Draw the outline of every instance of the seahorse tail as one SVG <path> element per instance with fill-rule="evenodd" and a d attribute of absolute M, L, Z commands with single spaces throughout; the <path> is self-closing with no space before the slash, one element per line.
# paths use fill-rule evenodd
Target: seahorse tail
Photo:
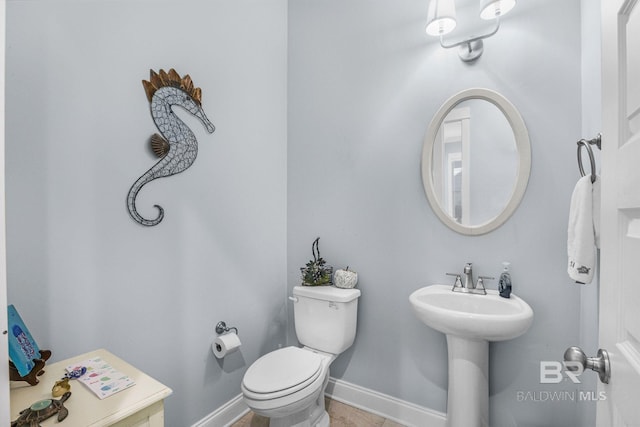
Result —
<path fill-rule="evenodd" d="M 135 202 L 137 195 L 140 190 L 149 180 L 145 179 L 146 173 L 136 181 L 132 186 L 127 197 L 127 206 L 130 216 L 137 222 L 145 226 L 152 226 L 156 225 L 162 221 L 164 217 L 164 209 L 157 204 L 153 206 L 158 209 L 158 214 L 156 218 L 151 220 L 142 217 L 137 211 Z"/>

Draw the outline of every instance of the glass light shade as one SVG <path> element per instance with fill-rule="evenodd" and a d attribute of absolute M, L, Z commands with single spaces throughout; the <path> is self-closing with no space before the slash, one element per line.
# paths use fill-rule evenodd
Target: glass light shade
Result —
<path fill-rule="evenodd" d="M 434 36 L 438 36 L 446 34 L 452 31 L 456 26 L 456 16 L 454 0 L 431 0 L 428 9 L 428 16 L 426 30 L 427 34 Z"/>
<path fill-rule="evenodd" d="M 516 4 L 516 0 L 480 0 L 480 15 L 482 19 L 489 20 L 494 19 L 498 16 L 502 16 L 508 13 Z"/>

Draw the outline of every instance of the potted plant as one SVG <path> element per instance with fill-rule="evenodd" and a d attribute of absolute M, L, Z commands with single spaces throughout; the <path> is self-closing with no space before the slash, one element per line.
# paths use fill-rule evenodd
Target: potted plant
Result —
<path fill-rule="evenodd" d="M 311 286 L 332 285 L 332 276 L 333 270 L 332 266 L 326 265 L 326 261 L 320 256 L 319 247 L 319 237 L 314 240 L 312 247 L 313 260 L 308 261 L 305 267 L 301 268 L 302 282 L 302 286 Z"/>

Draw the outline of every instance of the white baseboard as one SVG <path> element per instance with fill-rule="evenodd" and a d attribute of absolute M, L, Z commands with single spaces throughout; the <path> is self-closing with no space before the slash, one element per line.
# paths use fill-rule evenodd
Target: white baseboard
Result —
<path fill-rule="evenodd" d="M 192 427 L 228 427 L 237 421 L 249 411 L 249 409 L 242 399 L 242 394 L 240 394 L 226 403 L 202 419 L 192 425 Z"/>
<path fill-rule="evenodd" d="M 414 427 L 445 427 L 446 423 L 446 414 L 413 404 L 382 393 L 361 387 L 339 379 L 330 378 L 327 387 L 325 395 L 330 398 L 391 420 L 406 426 Z"/>
<path fill-rule="evenodd" d="M 391 420 L 410 427 L 446 427 L 446 414 L 426 408 L 338 379 L 330 378 L 325 395 L 330 398 Z M 240 394 L 201 420 L 192 425 L 192 427 L 227 427 L 238 420 L 249 411 Z"/>

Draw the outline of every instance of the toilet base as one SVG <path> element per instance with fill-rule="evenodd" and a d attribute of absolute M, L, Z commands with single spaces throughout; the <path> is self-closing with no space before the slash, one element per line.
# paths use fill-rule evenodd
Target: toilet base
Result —
<path fill-rule="evenodd" d="M 296 422 L 291 417 L 287 417 L 278 419 L 270 419 L 269 427 L 330 427 L 330 419 L 328 414 L 325 410 L 321 417 L 314 422 L 307 418 L 293 425 L 292 422 Z"/>
<path fill-rule="evenodd" d="M 319 391 L 318 397 L 314 399 L 313 403 L 301 411 L 279 418 L 271 417 L 269 423 L 269 427 L 330 427 L 330 419 L 325 407 L 325 403 L 324 392 L 328 383 L 329 375 L 327 371 L 322 387 Z"/>
<path fill-rule="evenodd" d="M 325 410 L 324 413 L 321 418 L 316 425 L 318 427 L 330 427 L 330 420 L 329 415 Z"/>
<path fill-rule="evenodd" d="M 328 372 L 319 395 L 312 404 L 303 410 L 293 414 L 280 418 L 270 418 L 269 427 L 330 427 L 329 416 L 325 408 L 324 391 L 328 382 Z"/>

